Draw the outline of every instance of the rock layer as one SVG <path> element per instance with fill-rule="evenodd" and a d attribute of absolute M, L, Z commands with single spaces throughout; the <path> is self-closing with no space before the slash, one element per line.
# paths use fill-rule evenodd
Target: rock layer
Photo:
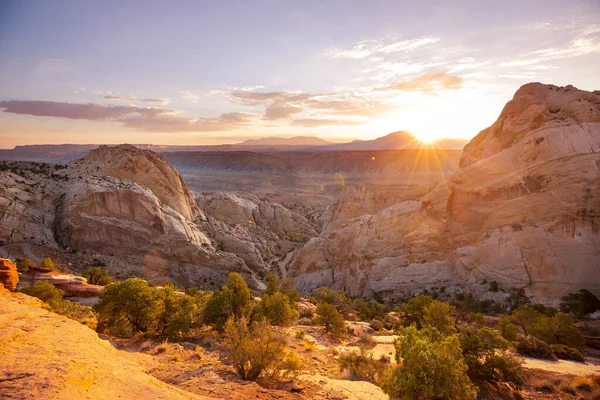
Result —
<path fill-rule="evenodd" d="M 19 277 L 15 263 L 8 259 L 0 258 L 0 283 L 6 288 L 10 290 L 14 290 L 19 282 Z"/>

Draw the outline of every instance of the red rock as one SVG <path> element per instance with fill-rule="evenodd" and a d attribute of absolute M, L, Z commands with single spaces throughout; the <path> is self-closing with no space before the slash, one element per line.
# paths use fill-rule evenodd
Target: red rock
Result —
<path fill-rule="evenodd" d="M 16 264 L 8 259 L 0 258 L 0 283 L 2 283 L 4 287 L 11 290 L 15 289 L 19 280 L 19 276 L 16 268 Z"/>

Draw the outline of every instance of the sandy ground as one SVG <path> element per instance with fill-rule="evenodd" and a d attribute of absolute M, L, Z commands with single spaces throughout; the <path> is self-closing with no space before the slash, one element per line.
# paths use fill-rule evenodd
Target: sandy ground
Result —
<path fill-rule="evenodd" d="M 523 367 L 530 369 L 539 369 L 547 371 L 578 376 L 600 375 L 600 365 L 598 365 L 598 360 L 595 359 L 590 362 L 582 363 L 564 360 L 553 361 L 536 359 L 525 357 Z"/>

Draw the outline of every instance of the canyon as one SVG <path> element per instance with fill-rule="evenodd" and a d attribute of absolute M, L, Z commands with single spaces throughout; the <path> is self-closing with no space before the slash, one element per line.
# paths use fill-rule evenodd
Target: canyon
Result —
<path fill-rule="evenodd" d="M 434 147 L 385 149 L 373 143 L 356 151 L 355 146 L 327 145 L 327 149 L 245 150 L 177 151 L 156 152 L 131 145 L 79 149 L 83 159 L 49 158 L 67 165 L 39 163 L 15 153 L 1 152 L 4 160 L 0 174 L 0 241 L 3 252 L 23 256 L 27 248 L 39 256 L 50 255 L 76 272 L 94 264 L 103 265 L 118 279 L 139 275 L 155 283 L 171 280 L 182 286 L 219 287 L 229 272 L 240 272 L 254 289 L 261 290 L 269 270 L 294 280 L 302 294 L 311 294 L 317 287 L 328 286 L 346 291 L 350 296 L 399 300 L 424 291 L 467 292 L 482 298 L 500 299 L 505 293 L 489 294 L 488 283 L 495 280 L 503 290 L 522 288 L 540 303 L 554 304 L 564 294 L 583 288 L 599 294 L 600 286 L 600 93 L 537 83 L 521 86 L 493 125 L 479 133 L 462 151 Z M 403 132 L 387 136 L 386 143 L 402 140 Z"/>

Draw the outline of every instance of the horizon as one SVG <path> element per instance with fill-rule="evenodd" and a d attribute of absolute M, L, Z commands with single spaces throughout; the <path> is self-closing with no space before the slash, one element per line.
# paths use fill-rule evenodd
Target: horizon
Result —
<path fill-rule="evenodd" d="M 158 146 L 196 146 L 230 144 L 267 137 L 315 137 L 337 143 L 373 139 L 404 129 L 425 142 L 441 138 L 470 139 L 494 122 L 505 105 L 521 85 L 535 81 L 591 91 L 600 88 L 600 79 L 594 66 L 600 64 L 600 6 L 594 0 L 523 2 L 469 1 L 461 9 L 440 1 L 423 4 L 389 1 L 297 4 L 262 1 L 251 5 L 235 2 L 208 3 L 182 2 L 175 4 L 140 2 L 62 3 L 0 1 L 0 148 L 9 149 L 19 145 L 151 143 Z"/>

